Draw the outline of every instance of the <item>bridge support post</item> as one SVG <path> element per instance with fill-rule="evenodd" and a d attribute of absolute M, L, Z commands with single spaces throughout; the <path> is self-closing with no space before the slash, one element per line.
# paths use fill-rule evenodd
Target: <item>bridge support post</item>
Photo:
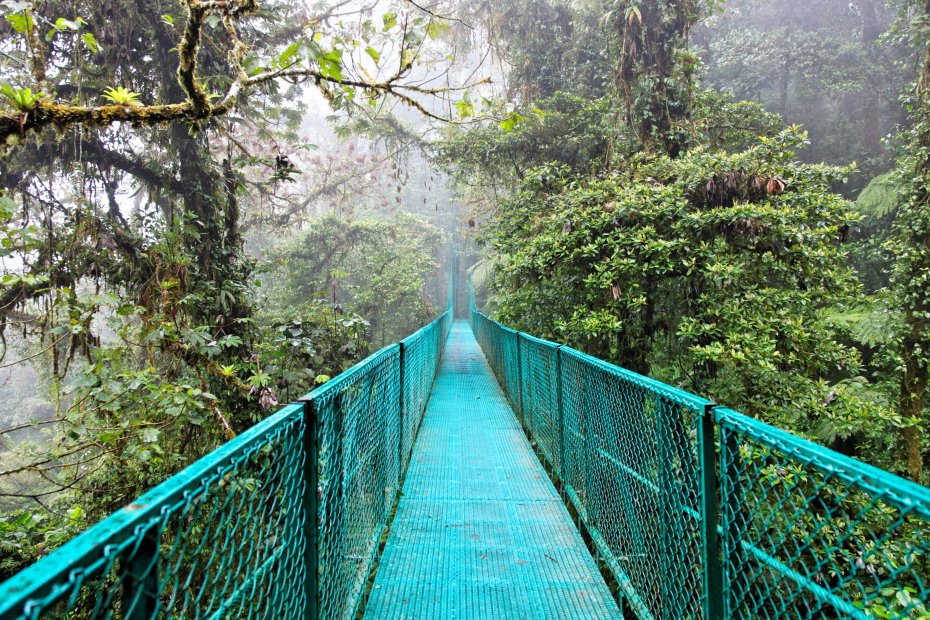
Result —
<path fill-rule="evenodd" d="M 399 391 L 398 437 L 397 460 L 397 485 L 396 492 L 400 492 L 400 485 L 403 478 L 405 466 L 404 459 L 410 457 L 404 453 L 404 445 L 405 403 L 405 375 L 404 371 L 405 363 L 405 347 L 402 340 L 399 344 L 399 371 L 398 375 Z"/>
<path fill-rule="evenodd" d="M 702 560 L 703 567 L 704 615 L 705 620 L 716 620 L 724 617 L 724 608 L 722 578 L 722 563 L 720 543 L 717 527 L 719 519 L 718 496 L 718 480 L 715 435 L 714 405 L 708 403 L 699 422 L 698 437 L 701 514 Z"/>
<path fill-rule="evenodd" d="M 146 620 L 157 617 L 159 602 L 159 581 L 160 527 L 152 525 L 144 534 L 138 545 L 130 548 L 132 553 L 125 558 L 124 579 L 122 584 L 121 599 L 124 616 L 127 620 Z"/>
<path fill-rule="evenodd" d="M 747 524 L 742 504 L 745 499 L 744 478 L 744 470 L 739 448 L 741 439 L 737 432 L 725 425 L 719 425 L 720 440 L 721 524 L 723 539 L 721 544 L 724 567 L 723 578 L 724 603 L 722 617 L 737 617 L 742 613 L 748 584 L 738 577 L 749 569 L 749 560 L 746 556 L 741 543 L 746 532 Z"/>
<path fill-rule="evenodd" d="M 526 419 L 524 405 L 524 396 L 523 391 L 524 387 L 521 336 L 521 332 L 515 332 L 515 336 L 518 378 L 517 393 L 518 404 L 517 405 L 520 418 L 529 437 L 531 442 L 533 442 L 533 431 L 532 424 Z"/>
<path fill-rule="evenodd" d="M 304 445 L 306 461 L 304 465 L 305 483 L 303 503 L 304 507 L 304 520 L 305 550 L 304 554 L 305 568 L 304 585 L 305 597 L 304 620 L 317 620 L 319 616 L 319 534 L 318 529 L 319 447 L 317 411 L 315 400 L 304 401 Z"/>
<path fill-rule="evenodd" d="M 558 445 L 558 465 L 555 469 L 560 482 L 562 489 L 560 489 L 564 497 L 566 483 L 564 473 L 566 467 L 565 436 L 565 427 L 563 397 L 562 362 L 562 345 L 556 346 L 556 392 L 558 423 L 557 425 L 559 438 Z"/>

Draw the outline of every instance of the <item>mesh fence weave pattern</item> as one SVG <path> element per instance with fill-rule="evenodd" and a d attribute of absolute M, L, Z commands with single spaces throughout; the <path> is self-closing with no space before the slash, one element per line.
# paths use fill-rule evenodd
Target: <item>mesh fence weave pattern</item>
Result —
<path fill-rule="evenodd" d="M 363 601 L 367 581 L 395 501 L 452 322 L 451 300 L 443 316 L 402 342 L 389 346 L 231 441 L 0 586 L 0 620 L 27 618 L 353 618 Z"/>
<path fill-rule="evenodd" d="M 392 505 L 400 490 L 403 475 L 425 408 L 451 324 L 451 309 L 433 323 L 398 344 L 383 349 L 356 367 L 311 393 L 307 398 L 314 410 L 318 464 L 317 542 L 314 550 L 319 578 L 310 597 L 320 618 L 354 619 L 363 598 L 367 582 L 389 519 Z"/>
<path fill-rule="evenodd" d="M 722 505 L 721 514 L 726 607 L 732 618 L 837 617 L 930 619 L 930 507 L 927 490 L 721 407 L 717 412 L 721 437 Z"/>
<path fill-rule="evenodd" d="M 597 552 L 618 583 L 625 606 L 642 619 L 725 618 L 855 618 L 930 619 L 930 490 L 686 393 L 570 349 L 510 330 L 477 311 L 472 293 L 470 319 L 478 341 L 534 445 L 561 483 L 568 502 L 574 507 Z"/>
<path fill-rule="evenodd" d="M 162 484 L 0 587 L 0 618 L 112 618 L 201 617 L 280 618 L 279 610 L 290 610 L 295 618 L 303 612 L 303 590 L 292 586 L 304 581 L 304 418 L 302 405 L 291 405 Z"/>

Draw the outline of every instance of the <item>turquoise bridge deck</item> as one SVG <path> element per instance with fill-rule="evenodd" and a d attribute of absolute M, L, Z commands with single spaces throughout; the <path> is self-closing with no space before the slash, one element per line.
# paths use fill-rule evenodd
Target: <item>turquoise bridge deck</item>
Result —
<path fill-rule="evenodd" d="M 532 449 L 468 324 L 460 319 L 454 323 L 409 466 L 403 491 L 366 609 L 365 618 L 399 620 L 405 618 L 576 618 L 593 619 L 622 617 L 617 606 L 559 496 Z"/>

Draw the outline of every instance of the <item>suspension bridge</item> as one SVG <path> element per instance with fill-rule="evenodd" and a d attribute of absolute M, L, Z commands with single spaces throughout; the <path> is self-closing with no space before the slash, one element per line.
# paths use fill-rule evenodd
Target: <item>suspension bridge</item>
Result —
<path fill-rule="evenodd" d="M 0 586 L 0 618 L 390 618 L 639 618 L 643 620 L 743 618 L 930 618 L 930 490 L 697 397 L 565 347 L 508 329 L 479 312 L 472 301 L 465 317 L 455 318 L 453 285 L 444 315 L 403 341 L 382 350 L 205 457 Z"/>

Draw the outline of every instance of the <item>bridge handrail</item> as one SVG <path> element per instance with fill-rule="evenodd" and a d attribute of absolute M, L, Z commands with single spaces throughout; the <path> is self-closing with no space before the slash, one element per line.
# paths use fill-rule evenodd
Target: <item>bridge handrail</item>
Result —
<path fill-rule="evenodd" d="M 571 349 L 504 327 L 479 311 L 471 289 L 469 316 L 477 338 L 529 437 L 561 487 L 603 562 L 618 584 L 624 605 L 643 619 L 694 618 L 930 618 L 930 489 L 906 480 L 701 398 Z"/>
<path fill-rule="evenodd" d="M 117 605 L 126 617 L 148 617 L 159 610 L 152 594 L 154 572 L 150 568 L 158 554 L 156 541 L 166 529 L 178 527 L 178 522 L 202 513 L 202 507 L 226 486 L 229 475 L 243 471 L 268 473 L 264 482 L 291 487 L 302 487 L 303 466 L 302 440 L 304 425 L 303 405 L 292 403 L 146 493 L 135 501 L 89 529 L 41 560 L 0 585 L 0 618 L 36 618 L 81 607 L 96 611 Z M 281 506 L 280 534 L 297 549 L 302 549 L 303 521 L 300 494 L 291 494 Z M 261 462 L 261 451 L 275 446 L 283 461 L 295 467 L 293 473 L 278 467 L 268 470 Z M 304 569 L 302 563 L 288 559 L 285 569 L 295 571 L 295 579 Z M 211 509 L 211 521 L 216 521 L 217 514 Z M 91 605 L 91 590 L 97 594 Z M 208 537 L 215 535 L 201 530 Z"/>
<path fill-rule="evenodd" d="M 395 502 L 453 318 L 456 262 L 453 258 L 446 311 L 434 321 L 397 344 L 389 345 L 215 450 L 0 585 L 0 620 L 69 616 L 73 618 L 119 617 L 137 619 L 175 617 L 354 618 L 366 594 L 366 585 Z"/>

